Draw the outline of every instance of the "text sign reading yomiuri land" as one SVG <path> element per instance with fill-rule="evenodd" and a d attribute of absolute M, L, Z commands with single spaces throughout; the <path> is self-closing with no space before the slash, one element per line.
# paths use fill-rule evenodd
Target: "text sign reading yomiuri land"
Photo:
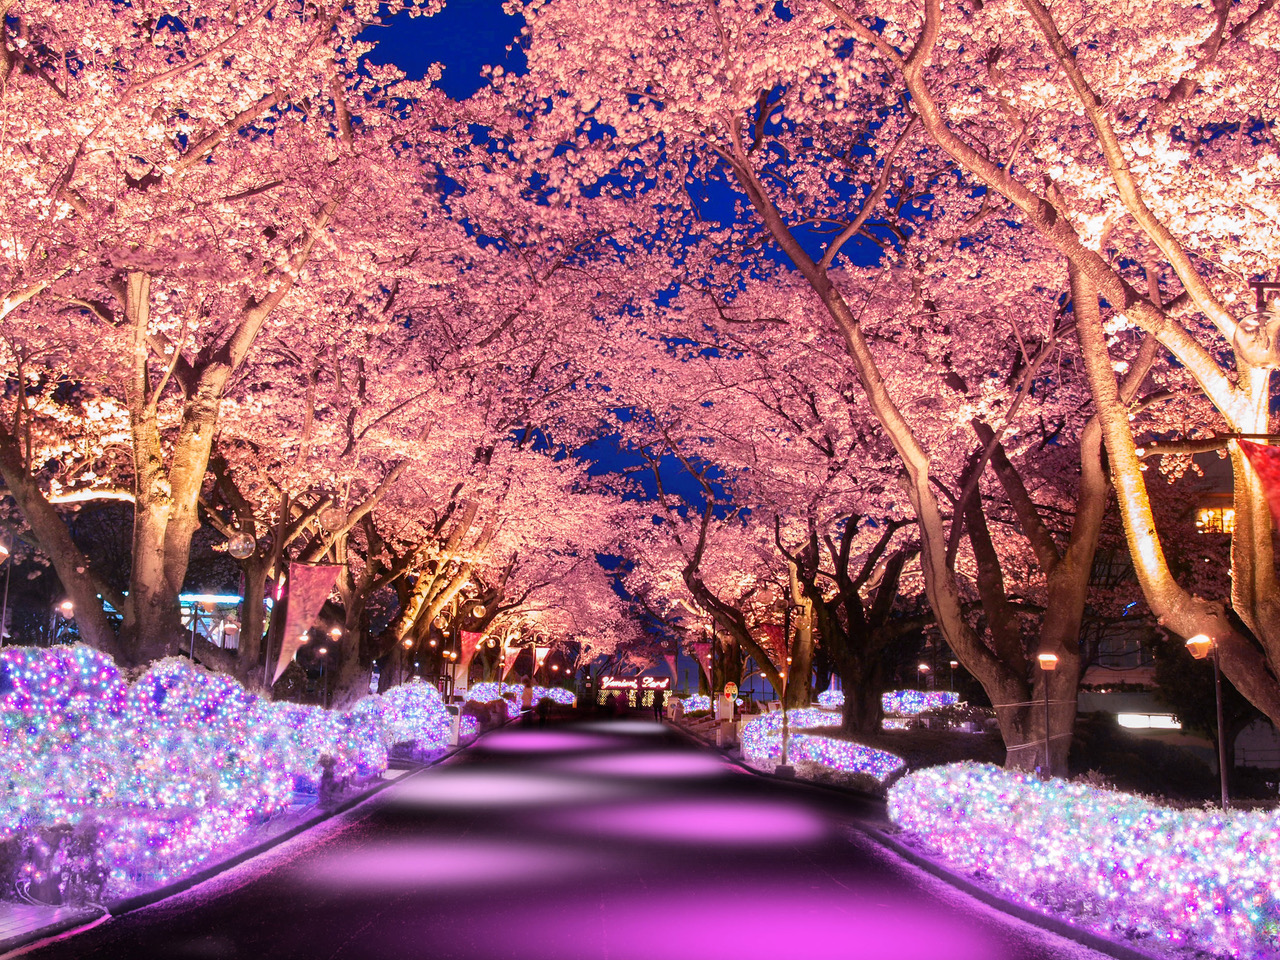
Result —
<path fill-rule="evenodd" d="M 600 690 L 667 690 L 671 683 L 671 678 L 647 676 L 637 677 L 618 677 L 607 675 L 600 678 Z"/>

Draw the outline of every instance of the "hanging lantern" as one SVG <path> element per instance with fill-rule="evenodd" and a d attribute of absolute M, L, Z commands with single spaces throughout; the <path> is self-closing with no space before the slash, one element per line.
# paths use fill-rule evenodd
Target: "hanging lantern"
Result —
<path fill-rule="evenodd" d="M 234 558 L 238 560 L 246 559 L 254 554 L 257 544 L 253 537 L 242 531 L 237 531 L 227 542 L 227 552 Z"/>
<path fill-rule="evenodd" d="M 486 612 L 486 607 L 481 603 L 476 603 L 472 609 L 472 615 L 477 619 L 485 616 Z"/>

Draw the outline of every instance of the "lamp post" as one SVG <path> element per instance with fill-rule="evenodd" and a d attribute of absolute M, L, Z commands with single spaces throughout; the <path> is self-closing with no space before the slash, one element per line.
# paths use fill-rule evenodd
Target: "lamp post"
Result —
<path fill-rule="evenodd" d="M 320 679 L 322 687 L 322 705 L 327 708 L 328 704 L 328 696 L 326 672 L 327 658 L 328 647 L 320 646 L 317 651 L 320 657 L 321 667 L 321 672 Z"/>
<path fill-rule="evenodd" d="M 1205 634 L 1198 634 L 1186 640 L 1186 647 L 1193 657 L 1198 660 L 1208 657 L 1212 660 L 1214 671 L 1215 698 L 1217 725 L 1218 764 L 1220 775 L 1221 807 L 1226 812 L 1229 804 L 1228 785 L 1228 775 L 1226 761 L 1226 746 L 1224 726 L 1220 668 L 1218 646 L 1214 640 Z"/>
<path fill-rule="evenodd" d="M 1058 664 L 1058 656 L 1051 652 L 1042 652 L 1037 655 L 1037 661 L 1044 674 L 1044 722 L 1045 744 L 1045 767 L 1046 779 L 1051 779 L 1053 775 L 1050 728 L 1050 674 L 1055 671 Z"/>
<path fill-rule="evenodd" d="M 3 601 L 0 605 L 0 647 L 4 646 L 4 641 L 6 634 L 7 612 L 7 603 L 9 588 L 9 580 L 12 567 L 12 562 L 6 564 L 5 582 L 3 594 Z M 10 551 L 6 544 L 0 543 L 0 562 L 11 561 Z"/>
<path fill-rule="evenodd" d="M 918 681 L 918 685 L 922 691 L 926 689 L 926 682 L 925 678 L 930 672 L 930 667 L 928 663 L 920 662 L 917 667 Z"/>
<path fill-rule="evenodd" d="M 957 660 L 950 660 L 949 663 L 950 668 L 949 689 L 954 693 L 954 674 L 955 670 L 959 664 Z"/>

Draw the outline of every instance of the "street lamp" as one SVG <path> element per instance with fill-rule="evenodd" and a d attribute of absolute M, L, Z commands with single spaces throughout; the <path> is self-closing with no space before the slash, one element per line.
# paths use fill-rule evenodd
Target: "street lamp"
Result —
<path fill-rule="evenodd" d="M 1056 670 L 1059 658 L 1053 652 L 1042 652 L 1037 655 L 1037 661 L 1044 674 L 1044 710 L 1045 744 L 1045 769 L 1047 778 L 1052 778 L 1053 774 L 1051 751 L 1050 724 L 1050 679 L 1049 674 Z"/>
<path fill-rule="evenodd" d="M 949 660 L 950 672 L 950 676 L 949 687 L 951 691 L 954 691 L 954 673 L 959 664 L 957 660 Z"/>
<path fill-rule="evenodd" d="M 74 613 L 74 603 L 69 599 L 65 599 L 58 604 L 55 608 L 51 620 L 51 625 L 49 641 L 51 647 L 57 639 L 57 622 L 59 614 L 66 620 L 70 620 Z"/>
<path fill-rule="evenodd" d="M 1186 640 L 1186 647 L 1193 657 L 1199 661 L 1208 657 L 1212 660 L 1214 671 L 1215 695 L 1217 726 L 1218 761 L 1220 776 L 1221 806 L 1225 812 L 1228 808 L 1228 776 L 1226 762 L 1226 746 L 1223 715 L 1221 680 L 1218 645 L 1214 640 L 1205 634 L 1198 634 Z"/>
<path fill-rule="evenodd" d="M 917 668 L 918 680 L 918 684 L 923 691 L 925 688 L 925 678 L 930 672 L 930 667 L 928 663 L 920 662 Z"/>

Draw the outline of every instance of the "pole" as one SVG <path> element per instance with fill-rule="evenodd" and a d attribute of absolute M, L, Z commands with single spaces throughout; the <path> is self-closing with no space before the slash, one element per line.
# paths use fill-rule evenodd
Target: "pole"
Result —
<path fill-rule="evenodd" d="M 194 665 L 194 646 L 196 631 L 196 626 L 197 606 L 193 603 L 191 609 L 191 624 L 190 647 L 189 658 Z"/>
<path fill-rule="evenodd" d="M 1229 800 L 1228 793 L 1228 774 L 1226 758 L 1226 745 L 1223 710 L 1221 679 L 1217 641 L 1212 646 L 1212 657 L 1214 670 L 1218 744 L 1218 760 L 1220 775 L 1221 805 L 1224 812 L 1228 809 Z"/>
<path fill-rule="evenodd" d="M 3 595 L 3 602 L 0 606 L 0 647 L 3 647 L 6 630 L 7 616 L 7 602 L 9 590 L 9 581 L 12 568 L 12 557 L 8 556 L 7 561 L 4 590 Z"/>
<path fill-rule="evenodd" d="M 1053 773 L 1051 751 L 1050 724 L 1050 672 L 1042 670 L 1044 682 L 1044 716 L 1045 738 L 1045 763 L 1046 779 L 1052 779 Z"/>

